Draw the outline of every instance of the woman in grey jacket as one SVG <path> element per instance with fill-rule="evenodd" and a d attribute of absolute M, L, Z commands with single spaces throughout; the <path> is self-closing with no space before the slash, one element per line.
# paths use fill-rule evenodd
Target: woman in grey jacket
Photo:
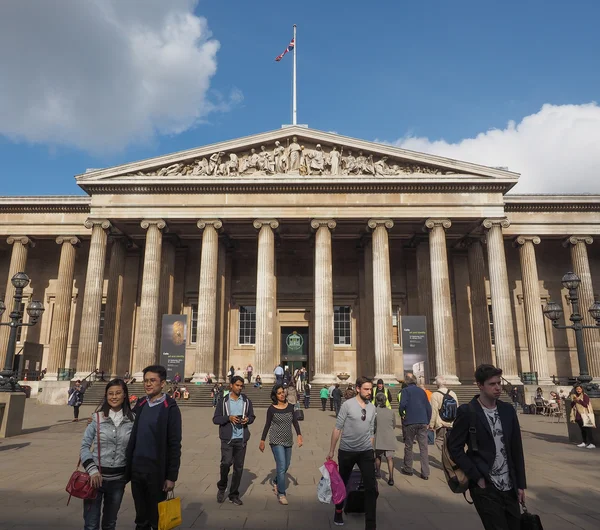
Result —
<path fill-rule="evenodd" d="M 89 474 L 91 484 L 98 492 L 96 499 L 84 501 L 84 530 L 113 530 L 116 526 L 117 517 L 123 496 L 126 483 L 125 475 L 126 469 L 126 450 L 133 425 L 134 417 L 130 407 L 127 387 L 122 379 L 113 379 L 106 385 L 104 400 L 99 412 L 93 414 L 91 422 L 86 429 L 81 443 L 80 456 L 84 467 Z M 97 446 L 99 425 L 99 451 Z M 100 525 L 101 513 L 103 523 Z"/>

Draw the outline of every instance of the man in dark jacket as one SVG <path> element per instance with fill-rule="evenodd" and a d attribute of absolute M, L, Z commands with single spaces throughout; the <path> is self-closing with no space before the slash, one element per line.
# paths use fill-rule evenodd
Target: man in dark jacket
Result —
<path fill-rule="evenodd" d="M 334 388 L 332 392 L 332 396 L 334 407 L 335 415 L 337 419 L 341 407 L 342 401 L 342 392 L 341 392 L 339 383 L 336 383 Z"/>
<path fill-rule="evenodd" d="M 221 443 L 220 481 L 216 484 L 218 488 L 217 503 L 223 503 L 225 499 L 225 492 L 227 488 L 229 471 L 233 463 L 233 474 L 229 494 L 229 501 L 238 506 L 243 504 L 238 493 L 243 471 L 247 443 L 250 437 L 248 426 L 254 422 L 255 418 L 252 403 L 248 397 L 241 393 L 244 385 L 244 379 L 239 376 L 234 376 L 231 381 L 229 394 L 216 405 L 213 418 L 213 423 L 219 426 L 219 435 Z"/>
<path fill-rule="evenodd" d="M 416 377 L 409 373 L 405 378 L 408 387 L 402 390 L 399 409 L 401 418 L 403 416 L 403 433 L 405 445 L 404 456 L 404 464 L 400 472 L 409 476 L 413 475 L 413 444 L 416 438 L 420 451 L 421 479 L 428 480 L 430 472 L 428 457 L 428 446 L 427 433 L 432 413 L 431 405 L 424 390 L 418 387 Z"/>
<path fill-rule="evenodd" d="M 526 484 L 525 468 L 521 434 L 516 412 L 512 406 L 499 400 L 502 391 L 501 370 L 491 365 L 481 365 L 476 370 L 475 377 L 480 393 L 469 403 L 459 407 L 456 419 L 448 439 L 448 447 L 451 457 L 470 479 L 470 492 L 476 509 L 486 530 L 518 530 L 520 526 L 520 514 L 519 503 L 524 503 Z M 476 426 L 473 440 L 469 432 L 472 417 Z M 464 445 L 468 446 L 466 454 Z"/>
<path fill-rule="evenodd" d="M 127 475 L 131 480 L 131 486 L 136 512 L 136 530 L 158 529 L 158 503 L 166 499 L 168 492 L 173 490 L 178 477 L 181 455 L 182 424 L 180 411 L 175 401 L 164 393 L 167 373 L 163 366 L 153 365 L 143 369 L 145 397 L 139 400 L 134 410 L 136 416 L 127 449 Z"/>

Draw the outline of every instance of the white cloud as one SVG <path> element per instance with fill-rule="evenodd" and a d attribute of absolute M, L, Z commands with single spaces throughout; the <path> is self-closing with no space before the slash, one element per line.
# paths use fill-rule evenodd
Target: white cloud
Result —
<path fill-rule="evenodd" d="M 220 43 L 211 37 L 206 20 L 193 14 L 198 0 L 62 0 L 58 2 L 31 0 L 9 0 L 3 2 L 0 20 L 0 133 L 16 141 L 71 146 L 94 152 L 119 150 L 131 143 L 147 141 L 157 134 L 179 133 L 197 124 L 211 111 L 226 110 L 241 100 L 241 93 L 235 89 L 229 97 L 217 96 L 216 104 L 207 98 L 211 80 L 217 69 L 216 56 Z"/>
<path fill-rule="evenodd" d="M 557 105 L 545 104 L 538 113 L 527 116 L 518 124 L 512 121 L 502 130 L 494 129 L 454 143 L 438 140 L 432 141 L 427 138 L 407 136 L 397 141 L 393 144 L 410 150 L 430 153 L 450 158 L 491 166 L 503 166 L 522 174 L 518 184 L 511 193 L 600 193 L 600 106 L 594 103 L 579 105 Z"/>

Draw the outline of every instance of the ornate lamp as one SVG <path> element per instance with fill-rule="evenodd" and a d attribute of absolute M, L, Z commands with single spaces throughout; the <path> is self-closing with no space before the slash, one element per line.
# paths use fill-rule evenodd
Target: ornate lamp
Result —
<path fill-rule="evenodd" d="M 29 277 L 23 272 L 19 272 L 15 274 L 11 280 L 11 282 L 16 289 L 23 289 L 29 285 L 30 281 Z"/>
<path fill-rule="evenodd" d="M 41 301 L 34 300 L 29 303 L 27 307 L 27 312 L 30 317 L 32 324 L 37 322 L 37 320 L 41 317 L 45 310 L 45 309 Z"/>
<path fill-rule="evenodd" d="M 572 272 L 567 272 L 563 277 L 561 281 L 562 285 L 567 289 L 571 290 L 572 289 L 578 289 L 581 282 L 580 278 L 576 274 Z"/>
<path fill-rule="evenodd" d="M 546 304 L 543 310 L 543 314 L 550 320 L 554 322 L 558 321 L 561 317 L 563 313 L 562 309 L 558 303 L 551 301 Z"/>

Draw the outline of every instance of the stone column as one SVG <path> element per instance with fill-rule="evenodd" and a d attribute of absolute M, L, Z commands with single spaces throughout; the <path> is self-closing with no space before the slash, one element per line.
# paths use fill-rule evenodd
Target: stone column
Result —
<path fill-rule="evenodd" d="M 315 348 L 314 358 L 315 362 L 315 370 L 312 382 L 317 385 L 328 384 L 337 381 L 334 372 L 334 330 L 333 297 L 332 252 L 332 239 L 331 232 L 336 226 L 336 222 L 330 219 L 326 220 L 313 219 L 311 223 L 312 230 L 316 230 L 315 239 L 314 286 L 314 318 L 315 336 L 314 340 Z"/>
<path fill-rule="evenodd" d="M 549 374 L 544 319 L 542 311 L 535 250 L 534 245 L 538 245 L 541 241 L 538 236 L 530 236 L 522 235 L 516 238 L 515 243 L 519 248 L 524 306 L 527 338 L 531 370 L 538 373 L 538 385 L 553 385 Z"/>
<path fill-rule="evenodd" d="M 592 244 L 594 239 L 590 236 L 579 236 L 575 235 L 568 238 L 564 244 L 570 246 L 571 259 L 574 273 L 578 275 L 581 281 L 578 291 L 580 312 L 583 318 L 583 325 L 595 325 L 595 322 L 589 313 L 589 309 L 594 302 L 594 292 L 586 245 Z M 596 329 L 583 329 L 583 341 L 588 363 L 588 370 L 596 383 L 600 379 L 600 332 Z"/>
<path fill-rule="evenodd" d="M 393 353 L 392 312 L 391 287 L 388 231 L 395 225 L 391 219 L 370 219 L 367 227 L 372 230 L 373 288 L 373 296 L 374 318 L 373 322 L 375 343 L 375 379 L 382 378 L 386 384 L 396 382 Z"/>
<path fill-rule="evenodd" d="M 192 382 L 204 381 L 207 374 L 215 371 L 215 357 L 217 310 L 217 282 L 219 243 L 218 238 L 218 230 L 222 228 L 222 222 L 218 219 L 210 219 L 208 220 L 199 220 L 197 226 L 202 232 L 201 260 L 198 301 L 197 345 L 194 374 Z"/>
<path fill-rule="evenodd" d="M 29 247 L 33 247 L 35 243 L 27 236 L 11 236 L 7 238 L 7 243 L 13 246 L 10 263 L 6 290 L 4 296 L 4 301 L 7 309 L 2 316 L 1 322 L 5 323 L 9 321 L 9 316 L 13 306 L 15 289 L 11 281 L 12 277 L 19 272 L 25 272 L 26 265 Z M 8 326 L 0 326 L 0 367 L 4 367 L 5 360 L 8 344 L 10 329 Z"/>
<path fill-rule="evenodd" d="M 487 299 L 485 283 L 485 264 L 484 253 L 480 239 L 472 239 L 467 242 L 468 255 L 467 253 L 469 275 L 471 308 L 472 324 L 474 340 L 475 360 L 477 366 L 481 364 L 493 364 L 493 360 L 491 344 Z"/>
<path fill-rule="evenodd" d="M 53 317 L 51 324 L 51 331 L 49 355 L 46 374 L 43 380 L 52 381 L 57 381 L 58 370 L 65 367 L 72 301 L 74 270 L 76 254 L 76 247 L 80 245 L 80 240 L 74 236 L 59 236 L 56 240 L 57 244 L 61 245 L 61 250 L 58 274 L 56 285 L 55 301 Z"/>
<path fill-rule="evenodd" d="M 158 359 L 158 345 L 159 329 L 158 315 L 159 309 L 162 243 L 162 232 L 166 227 L 165 221 L 160 219 L 151 219 L 141 221 L 141 227 L 147 231 L 144 258 L 141 298 L 139 312 L 140 312 L 137 345 L 137 353 L 133 370 L 135 379 L 141 380 L 143 376 L 142 370 L 149 365 L 155 364 Z"/>
<path fill-rule="evenodd" d="M 451 300 L 450 294 L 449 271 L 445 230 L 451 227 L 451 221 L 447 219 L 428 219 L 424 225 L 429 231 L 429 241 L 431 274 L 432 306 L 435 351 L 436 359 L 436 375 L 443 376 L 447 384 L 455 385 L 460 383 L 456 374 L 455 348 Z"/>
<path fill-rule="evenodd" d="M 98 359 L 98 339 L 103 292 L 107 239 L 111 223 L 105 219 L 88 219 L 85 223 L 85 227 L 92 230 L 87 267 L 87 271 L 83 303 L 77 365 L 76 379 L 82 379 L 99 366 Z"/>
<path fill-rule="evenodd" d="M 497 366 L 503 370 L 503 377 L 512 384 L 522 384 L 518 375 L 514 331 L 507 269 L 502 229 L 507 228 L 510 224 L 506 218 L 498 219 L 485 219 L 482 226 L 487 230 L 487 246 L 490 288 L 494 326 L 496 362 Z"/>
<path fill-rule="evenodd" d="M 275 263 L 275 243 L 274 230 L 278 228 L 279 222 L 274 219 L 259 219 L 254 221 L 253 225 L 259 231 L 258 240 L 257 269 L 256 318 L 256 331 L 255 360 L 254 365 L 255 373 L 260 374 L 264 383 L 273 383 L 275 379 L 273 371 L 278 363 L 275 356 L 276 290 Z"/>
<path fill-rule="evenodd" d="M 175 271 L 176 239 L 176 235 L 172 237 L 163 237 L 161 261 L 160 309 L 159 312 L 159 322 L 163 314 L 173 314 Z"/>
<path fill-rule="evenodd" d="M 436 360 L 433 319 L 432 302 L 431 265 L 430 259 L 429 241 L 420 241 L 416 247 L 416 259 L 419 314 L 425 316 L 428 341 L 428 352 L 426 370 L 426 382 L 431 383 L 436 374 Z"/>
<path fill-rule="evenodd" d="M 100 369 L 111 376 L 124 375 L 118 374 L 117 367 L 118 350 L 121 322 L 121 318 L 123 297 L 125 264 L 127 248 L 127 239 L 123 236 L 113 236 L 109 263 L 108 282 L 108 286 L 106 302 L 102 348 L 102 354 L 100 364 Z"/>

